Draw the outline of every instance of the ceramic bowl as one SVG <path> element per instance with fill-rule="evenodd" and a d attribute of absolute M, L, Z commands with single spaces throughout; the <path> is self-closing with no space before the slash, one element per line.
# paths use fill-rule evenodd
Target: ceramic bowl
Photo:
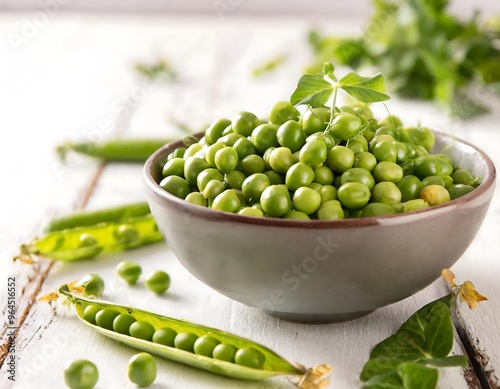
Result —
<path fill-rule="evenodd" d="M 182 144 L 180 140 L 165 146 L 153 154 L 146 163 L 144 170 L 149 204 L 158 226 L 181 263 L 197 278 L 220 293 L 251 307 L 256 307 L 274 316 L 294 321 L 319 323 L 349 320 L 408 297 L 429 285 L 440 276 L 441 270 L 452 266 L 461 256 L 474 239 L 487 212 L 494 190 L 496 173 L 493 163 L 487 155 L 473 145 L 449 135 L 436 132 L 436 144 L 433 152 L 447 153 L 455 164 L 483 178 L 482 184 L 472 192 L 458 199 L 424 210 L 388 216 L 332 221 L 307 221 L 270 218 L 255 218 L 217 211 L 191 204 L 168 193 L 158 185 L 167 155 Z"/>

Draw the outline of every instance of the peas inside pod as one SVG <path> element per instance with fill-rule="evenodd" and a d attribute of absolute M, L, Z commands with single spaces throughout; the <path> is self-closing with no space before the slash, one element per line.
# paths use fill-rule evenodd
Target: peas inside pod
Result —
<path fill-rule="evenodd" d="M 132 359 L 128 370 L 130 380 L 140 386 L 148 386 L 154 381 L 156 374 L 155 362 L 149 353 L 224 376 L 250 380 L 263 380 L 271 377 L 285 376 L 293 380 L 306 380 L 312 370 L 291 363 L 264 346 L 245 338 L 213 328 L 148 312 L 136 308 L 88 298 L 71 291 L 69 285 L 62 285 L 58 290 L 59 294 L 65 296 L 74 307 L 79 318 L 82 322 L 103 335 L 129 346 L 147 352 L 147 356 L 142 353 Z M 332 370 L 326 365 L 321 365 L 321 369 Z"/>
<path fill-rule="evenodd" d="M 160 186 L 173 195 L 197 205 L 221 211 L 252 217 L 269 217 L 306 220 L 313 219 L 326 220 L 380 216 L 414 211 L 445 203 L 472 191 L 480 182 L 470 172 L 454 165 L 452 160 L 445 154 L 432 154 L 435 141 L 433 132 L 425 127 L 404 126 L 401 120 L 393 115 L 377 121 L 368 105 L 356 105 L 337 107 L 333 110 L 328 107 L 307 108 L 302 115 L 290 102 L 279 101 L 271 109 L 266 121 L 249 112 L 240 112 L 233 120 L 217 119 L 197 142 L 189 146 L 183 156 L 176 149 L 168 157 Z"/>

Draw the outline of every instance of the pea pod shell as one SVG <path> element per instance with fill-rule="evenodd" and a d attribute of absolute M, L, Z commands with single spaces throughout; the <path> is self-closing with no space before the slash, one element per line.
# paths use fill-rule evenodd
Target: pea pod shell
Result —
<path fill-rule="evenodd" d="M 158 242 L 164 240 L 157 227 L 152 214 L 147 215 L 117 222 L 103 223 L 87 227 L 81 227 L 52 232 L 30 245 L 29 250 L 29 254 L 39 254 L 52 259 L 66 261 L 72 261 L 94 257 L 99 254 L 120 251 Z M 137 230 L 139 238 L 132 241 L 120 241 L 116 235 L 118 228 L 125 223 L 130 225 Z M 79 247 L 79 239 L 82 234 L 91 234 L 96 240 L 96 245 L 85 247 Z"/>
<path fill-rule="evenodd" d="M 72 142 L 58 147 L 57 151 L 63 159 L 67 152 L 71 150 L 86 155 L 102 159 L 109 162 L 145 162 L 149 156 L 164 145 L 170 142 L 170 139 L 116 139 L 100 143 L 86 142 L 72 144 Z"/>
<path fill-rule="evenodd" d="M 150 213 L 149 205 L 145 202 L 140 202 L 116 207 L 92 211 L 80 212 L 75 213 L 52 220 L 44 227 L 43 232 L 48 233 L 57 231 L 61 231 L 65 229 L 89 226 L 107 222 L 120 221 L 136 217 L 144 216 Z"/>
<path fill-rule="evenodd" d="M 74 304 L 78 316 L 84 323 L 105 336 L 132 347 L 181 363 L 227 377 L 248 380 L 261 380 L 278 376 L 301 376 L 307 373 L 306 369 L 294 365 L 264 346 L 249 340 L 223 331 L 182 320 L 175 319 L 130 307 L 106 302 L 101 300 L 92 300 L 77 296 L 68 291 L 68 286 L 64 285 L 59 288 L 59 292 L 67 297 Z M 170 327 L 178 332 L 190 332 L 199 336 L 210 335 L 222 342 L 232 344 L 239 348 L 252 347 L 262 352 L 267 357 L 263 369 L 255 369 L 215 359 L 159 344 L 114 332 L 89 323 L 83 316 L 83 310 L 90 304 L 95 304 L 101 307 L 107 307 L 115 309 L 122 313 L 132 314 L 138 320 L 144 320 L 149 322 L 157 329 L 163 327 Z"/>

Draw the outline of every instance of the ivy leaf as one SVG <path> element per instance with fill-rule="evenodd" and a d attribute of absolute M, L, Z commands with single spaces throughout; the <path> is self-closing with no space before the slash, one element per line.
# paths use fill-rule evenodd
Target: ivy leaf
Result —
<path fill-rule="evenodd" d="M 314 108 L 323 106 L 330 98 L 334 90 L 334 86 L 320 75 L 306 74 L 299 79 L 297 87 L 290 98 L 290 102 L 295 105 L 307 104 Z"/>
<path fill-rule="evenodd" d="M 430 368 L 418 363 L 407 362 L 402 364 L 398 367 L 397 371 L 403 383 L 402 388 L 407 389 L 425 389 L 434 388 L 437 386 L 438 376 L 438 372 L 436 369 Z"/>
<path fill-rule="evenodd" d="M 359 101 L 366 103 L 371 103 L 383 101 L 390 99 L 390 98 L 386 93 L 386 86 L 384 77 L 382 74 L 378 74 L 372 77 L 363 77 L 356 73 L 351 72 L 339 80 L 338 84 L 340 88 Z"/>
<path fill-rule="evenodd" d="M 440 367 L 466 367 L 468 363 L 467 357 L 463 355 L 455 355 L 453 356 L 449 356 L 444 358 L 424 359 L 418 362 L 429 366 Z"/>

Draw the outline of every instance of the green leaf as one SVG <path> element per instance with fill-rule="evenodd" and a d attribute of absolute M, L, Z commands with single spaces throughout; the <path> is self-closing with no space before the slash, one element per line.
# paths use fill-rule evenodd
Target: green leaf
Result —
<path fill-rule="evenodd" d="M 418 362 L 430 366 L 439 367 L 466 367 L 468 364 L 468 360 L 466 356 L 462 355 L 453 355 L 455 356 L 450 356 L 442 358 L 427 359 L 423 359 Z"/>
<path fill-rule="evenodd" d="M 351 72 L 338 81 L 340 89 L 341 88 L 354 98 L 365 103 L 370 103 L 384 101 L 391 98 L 386 93 L 386 88 L 384 76 L 382 74 L 378 74 L 372 77 L 363 77 L 353 72 Z"/>
<path fill-rule="evenodd" d="M 319 75 L 305 74 L 299 80 L 297 87 L 290 98 L 290 102 L 294 105 L 306 104 L 312 107 L 319 107 L 324 105 L 332 95 L 334 88 L 332 84 Z"/>
<path fill-rule="evenodd" d="M 362 389 L 404 389 L 402 380 L 400 376 L 396 370 L 394 370 L 387 373 L 381 375 L 375 376 L 363 384 Z"/>
<path fill-rule="evenodd" d="M 408 362 L 402 364 L 398 367 L 397 371 L 402 381 L 404 389 L 428 389 L 437 387 L 438 376 L 438 372 L 436 369 L 430 368 L 420 364 Z"/>
<path fill-rule="evenodd" d="M 360 376 L 361 381 L 365 382 L 371 379 L 372 377 L 384 374 L 396 369 L 400 364 L 404 363 L 404 360 L 399 358 L 378 358 L 374 359 L 371 359 L 366 363 Z"/>

